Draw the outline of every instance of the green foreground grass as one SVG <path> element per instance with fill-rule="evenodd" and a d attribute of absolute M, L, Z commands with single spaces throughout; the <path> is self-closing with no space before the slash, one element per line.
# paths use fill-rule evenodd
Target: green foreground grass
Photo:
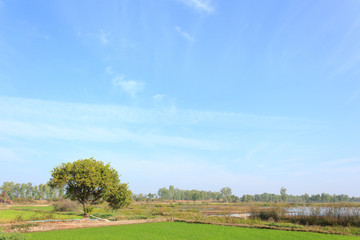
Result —
<path fill-rule="evenodd" d="M 55 208 L 54 207 L 50 205 L 46 206 L 34 206 L 28 205 L 30 206 L 26 206 L 18 205 L 20 206 L 14 205 L 16 206 L 11 206 L 10 209 L 14 209 L 29 210 L 34 210 L 47 212 L 51 212 L 55 211 Z"/>
<path fill-rule="evenodd" d="M 203 240 L 242 239 L 251 240 L 266 239 L 270 240 L 287 239 L 287 240 L 296 239 L 337 240 L 343 239 L 348 240 L 355 239 L 359 239 L 359 237 L 352 236 L 334 235 L 300 232 L 283 231 L 263 229 L 246 228 L 201 224 L 194 224 L 174 222 L 162 222 L 160 223 L 153 223 L 104 227 L 66 230 L 30 233 L 26 234 L 27 237 L 32 240 L 46 240 L 50 239 L 55 240 L 59 239 L 76 240 L 86 239 L 87 240 L 98 240 L 105 239 L 109 240 L 116 239 L 138 240 L 155 239 L 163 240 L 168 239 L 174 240 L 181 239 Z"/>
<path fill-rule="evenodd" d="M 82 218 L 81 216 L 71 215 L 63 215 L 54 213 L 44 212 L 39 212 L 29 211 L 19 210 L 7 209 L 3 209 L 1 210 L 0 211 L 0 223 L 5 223 L 13 221 L 29 221 L 33 220 L 54 219 L 77 219 Z"/>

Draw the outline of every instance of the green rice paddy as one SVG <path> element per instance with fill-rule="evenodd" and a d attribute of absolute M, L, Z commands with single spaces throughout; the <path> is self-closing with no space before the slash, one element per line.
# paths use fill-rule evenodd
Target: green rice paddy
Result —
<path fill-rule="evenodd" d="M 288 240 L 297 239 L 309 240 L 313 239 L 320 240 L 338 240 L 343 239 L 347 240 L 354 239 L 359 239 L 359 237 L 352 236 L 334 235 L 300 232 L 285 231 L 262 229 L 246 228 L 201 224 L 194 224 L 174 222 L 162 222 L 160 223 L 153 223 L 115 226 L 92 228 L 77 229 L 30 233 L 26 234 L 31 240 L 46 240 L 50 239 L 55 240 L 65 239 L 69 240 L 73 239 L 79 240 L 83 239 L 90 240 L 98 240 L 103 239 L 110 240 L 114 239 L 141 240 L 151 239 L 162 240 L 182 240 L 186 239 L 199 240 L 219 240 L 240 239 L 253 240 L 264 239 L 273 240 L 284 239 Z"/>

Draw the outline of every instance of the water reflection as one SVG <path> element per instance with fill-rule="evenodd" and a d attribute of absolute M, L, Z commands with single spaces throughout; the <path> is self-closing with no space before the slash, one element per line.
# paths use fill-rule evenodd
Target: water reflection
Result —
<path fill-rule="evenodd" d="M 289 207 L 291 208 L 286 208 L 286 215 L 295 216 L 299 215 L 308 216 L 331 216 L 335 217 L 354 216 L 360 216 L 360 208 L 350 207 Z"/>

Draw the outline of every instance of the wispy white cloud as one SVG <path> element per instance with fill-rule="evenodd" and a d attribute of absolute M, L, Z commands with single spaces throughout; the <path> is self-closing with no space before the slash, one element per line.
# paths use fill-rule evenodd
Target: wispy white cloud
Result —
<path fill-rule="evenodd" d="M 229 149 L 234 149 L 238 148 L 237 142 L 230 138 L 226 129 L 231 132 L 238 131 L 238 126 L 249 128 L 256 122 L 264 128 L 267 124 L 270 131 L 277 130 L 293 132 L 299 130 L 295 126 L 291 129 L 285 126 L 290 122 L 301 127 L 309 123 L 298 120 L 260 116 L 250 116 L 241 114 L 198 111 L 177 109 L 174 105 L 158 108 L 140 108 L 117 105 L 102 105 L 45 101 L 19 98 L 0 97 L 0 108 L 1 112 L 0 125 L 0 136 L 27 138 L 74 140 L 96 142 L 135 142 L 147 145 L 161 145 L 212 150 Z M 199 126 L 203 129 L 211 129 L 211 133 L 215 134 L 217 127 L 227 134 L 224 138 L 217 134 L 204 136 L 202 132 L 197 133 Z M 127 90 L 132 93 L 136 87 Z M 245 159 L 252 157 L 247 155 Z M 125 80 L 119 78 L 120 82 Z"/>
<path fill-rule="evenodd" d="M 40 38 L 44 40 L 50 40 L 51 38 L 52 37 L 48 34 L 46 34 L 42 32 L 35 26 L 33 26 L 31 30 L 31 35 L 36 36 L 34 37 Z M 1 6 L 1 2 L 0 4 Z"/>
<path fill-rule="evenodd" d="M 109 34 L 110 36 L 110 34 L 103 31 L 101 31 L 101 33 L 99 35 L 99 39 L 103 45 L 107 45 L 110 41 Z"/>
<path fill-rule="evenodd" d="M 125 48 L 129 48 L 132 49 L 136 48 L 136 44 L 135 43 L 131 41 L 126 39 L 122 39 L 121 42 L 121 47 Z"/>
<path fill-rule="evenodd" d="M 152 124 L 165 124 L 178 125 L 176 124 L 211 126 L 215 125 L 220 126 L 231 126 L 232 130 L 237 129 L 250 128 L 258 128 L 270 130 L 282 130 L 299 131 L 311 129 L 318 126 L 318 122 L 305 119 L 301 119 L 276 116 L 267 116 L 228 112 L 206 111 L 183 109 L 177 109 L 176 106 L 172 105 L 158 109 L 131 107 L 120 105 L 100 105 L 46 101 L 33 99 L 6 97 L 0 97 L 0 101 L 1 119 L 5 119 L 6 116 L 22 119 L 26 116 L 27 120 L 35 119 L 42 120 L 54 120 L 53 116 L 62 121 L 73 121 L 86 120 L 89 122 L 94 122 L 101 121 L 105 118 L 114 120 L 118 123 L 132 123 L 141 124 L 145 123 Z M 60 116 L 58 112 L 62 113 Z"/>
<path fill-rule="evenodd" d="M 112 79 L 112 82 L 115 87 L 119 86 L 121 89 L 132 97 L 136 97 L 137 93 L 144 90 L 145 84 L 146 83 L 142 82 L 133 80 L 127 80 L 124 75 L 118 75 Z"/>
<path fill-rule="evenodd" d="M 108 66 L 105 71 L 107 71 L 105 72 L 109 75 L 112 75 L 114 73 L 111 66 Z"/>
<path fill-rule="evenodd" d="M 176 26 L 175 29 L 181 36 L 190 42 L 194 42 L 195 40 L 191 35 L 182 29 L 178 26 Z"/>
<path fill-rule="evenodd" d="M 165 95 L 163 94 L 157 94 L 153 96 L 153 100 L 156 102 L 160 102 L 164 99 Z"/>
<path fill-rule="evenodd" d="M 178 0 L 181 2 L 197 10 L 198 11 L 203 12 L 212 13 L 216 10 L 215 9 L 212 5 L 210 0 Z"/>
<path fill-rule="evenodd" d="M 130 142 L 140 144 L 147 146 L 157 146 L 155 145 L 177 147 L 194 149 L 213 150 L 219 150 L 227 147 L 219 142 L 208 140 L 177 136 L 155 134 L 147 131 L 138 132 L 129 130 L 125 128 L 113 127 L 98 127 L 92 124 L 88 124 L 84 123 L 81 125 L 74 123 L 68 124 L 68 126 L 64 126 L 60 124 L 48 123 L 12 121 L 0 121 L 0 133 L 7 136 L 38 139 L 54 139 L 70 141 L 95 142 L 98 143 L 113 143 Z"/>

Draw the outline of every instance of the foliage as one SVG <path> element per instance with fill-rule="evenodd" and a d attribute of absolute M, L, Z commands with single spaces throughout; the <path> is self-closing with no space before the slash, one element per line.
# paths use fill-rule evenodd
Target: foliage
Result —
<path fill-rule="evenodd" d="M 34 200 L 57 200 L 62 198 L 64 194 L 64 188 L 51 188 L 48 184 L 44 184 L 34 185 L 31 183 L 24 183 L 4 182 L 0 189 L 4 195 L 3 200 L 0 196 L 0 202 L 9 200 L 17 202 L 24 202 Z"/>
<path fill-rule="evenodd" d="M 342 194 L 338 195 L 332 195 L 324 193 L 320 194 L 315 194 L 310 196 L 306 193 L 302 195 L 286 195 L 287 202 L 300 203 L 325 203 L 348 202 L 360 202 L 360 197 L 350 197 L 346 195 Z M 245 194 L 239 199 L 243 202 L 278 202 L 282 201 L 281 195 L 274 194 L 270 193 L 261 193 L 263 194 L 248 195 L 250 194 Z"/>
<path fill-rule="evenodd" d="M 223 200 L 223 201 L 228 202 L 230 201 L 232 193 L 232 191 L 230 187 L 225 187 L 221 189 L 220 188 L 220 193 Z"/>
<path fill-rule="evenodd" d="M 131 191 L 128 190 L 128 188 L 127 184 L 120 184 L 116 186 L 110 191 L 106 191 L 104 195 L 105 198 L 108 203 L 110 208 L 114 209 L 118 209 L 122 207 L 129 206 L 132 200 L 131 195 L 132 195 Z"/>
<path fill-rule="evenodd" d="M 251 213 L 251 217 L 254 218 L 258 218 L 262 220 L 277 221 L 280 219 L 284 212 L 283 211 L 282 207 L 279 205 L 275 205 L 267 208 L 262 208 L 258 209 L 256 208 L 252 208 Z"/>
<path fill-rule="evenodd" d="M 165 200 L 186 200 L 191 201 L 206 200 L 220 200 L 222 199 L 227 202 L 231 201 L 235 201 L 239 199 L 237 196 L 232 195 L 230 187 L 223 188 L 218 192 L 207 191 L 199 190 L 184 190 L 176 188 L 171 185 L 168 189 L 164 187 L 159 189 L 157 193 L 158 198 Z M 156 198 L 156 194 L 150 194 L 144 195 L 140 194 L 134 196 L 134 199 L 138 201 L 147 200 L 153 200 Z"/>
<path fill-rule="evenodd" d="M 287 196 L 288 198 L 287 192 L 286 194 L 287 189 L 283 187 L 281 187 L 280 192 L 282 202 L 286 202 L 287 200 Z"/>
<path fill-rule="evenodd" d="M 114 169 L 100 161 L 96 161 L 93 157 L 89 159 L 80 159 L 72 163 L 64 163 L 52 170 L 52 177 L 49 182 L 51 187 L 61 187 L 65 186 L 67 196 L 83 205 L 84 216 L 86 217 L 93 209 L 92 205 L 98 204 L 104 201 L 108 202 L 111 208 L 116 209 L 128 205 L 130 201 L 131 192 L 128 188 L 127 184 L 120 183 L 119 177 L 117 171 Z"/>
<path fill-rule="evenodd" d="M 306 193 L 302 195 L 288 195 L 284 187 L 282 191 L 283 195 L 279 194 L 268 193 L 256 194 L 255 195 L 245 194 L 240 197 L 233 195 L 230 192 L 230 196 L 225 192 L 229 189 L 223 188 L 216 192 L 211 191 L 195 190 L 184 190 L 171 186 L 168 188 L 164 187 L 159 189 L 156 194 L 151 193 L 145 194 L 134 194 L 132 198 L 136 201 L 155 201 L 159 199 L 164 200 L 179 200 L 196 201 L 200 200 L 203 201 L 205 200 L 220 201 L 221 199 L 226 202 L 280 202 L 282 201 L 296 203 L 325 203 L 348 202 L 360 202 L 360 197 L 350 197 L 344 194 L 336 195 L 332 195 L 324 193 L 320 194 L 315 194 L 310 196 Z"/>
<path fill-rule="evenodd" d="M 72 201 L 69 199 L 63 199 L 65 200 L 58 201 L 53 203 L 53 204 L 55 211 L 60 212 L 70 212 L 74 211 L 78 208 L 78 204 L 76 202 Z"/>

